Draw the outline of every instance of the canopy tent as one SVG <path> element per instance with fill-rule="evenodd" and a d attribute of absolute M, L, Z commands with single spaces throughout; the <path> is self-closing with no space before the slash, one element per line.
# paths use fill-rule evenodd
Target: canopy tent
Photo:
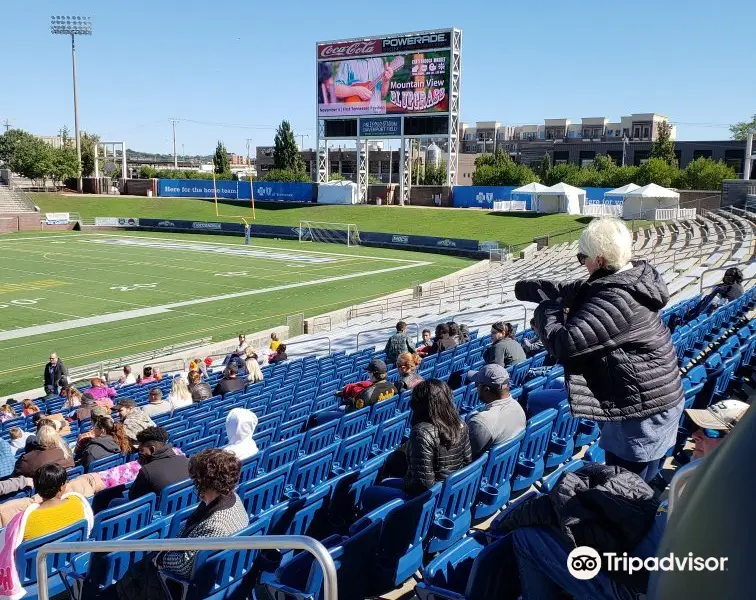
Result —
<path fill-rule="evenodd" d="M 320 204 L 358 204 L 357 187 L 355 183 L 348 181 L 337 181 L 333 182 L 319 184 L 317 202 Z"/>
<path fill-rule="evenodd" d="M 627 194 L 640 188 L 641 187 L 634 183 L 630 183 L 623 186 L 608 191 L 604 193 L 604 202 L 614 204 L 623 202 Z"/>
<path fill-rule="evenodd" d="M 539 183 L 533 182 L 517 188 L 511 191 L 511 200 L 524 200 L 526 203 L 526 210 L 533 210 L 536 204 L 536 197 L 538 193 L 547 189 L 547 186 Z"/>
<path fill-rule="evenodd" d="M 586 200 L 586 191 L 564 183 L 559 183 L 540 191 L 536 193 L 536 211 L 542 213 L 556 213 L 581 214 Z"/>
<path fill-rule="evenodd" d="M 679 208 L 679 193 L 673 190 L 665 188 L 654 183 L 650 183 L 631 192 L 625 195 L 625 199 L 623 207 L 623 219 L 637 219 L 641 218 L 650 219 L 655 219 L 656 209 L 674 209 Z"/>

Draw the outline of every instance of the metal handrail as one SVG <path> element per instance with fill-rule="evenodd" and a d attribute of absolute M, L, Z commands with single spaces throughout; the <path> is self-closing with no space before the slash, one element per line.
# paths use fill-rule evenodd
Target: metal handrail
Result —
<path fill-rule="evenodd" d="M 327 336 L 322 336 L 318 337 L 312 337 L 302 341 L 296 342 L 286 343 L 287 350 L 292 347 L 298 345 L 309 343 L 315 341 L 328 340 L 328 354 L 332 353 L 331 352 L 331 338 Z"/>
<path fill-rule="evenodd" d="M 753 263 L 752 259 L 751 261 L 743 262 L 725 266 L 713 267 L 706 270 L 700 275 L 699 280 L 699 294 L 703 293 L 704 286 L 703 284 L 706 274 L 713 272 L 721 271 L 725 271 L 730 268 L 735 267 L 745 266 L 749 266 Z M 714 285 L 707 286 L 707 288 L 714 287 L 719 284 L 712 284 Z"/>
<path fill-rule="evenodd" d="M 356 342 L 356 350 L 359 350 L 359 338 L 361 334 L 374 333 L 379 332 L 383 332 L 388 331 L 392 329 L 391 327 L 384 327 L 380 328 L 368 330 L 364 330 L 357 333 Z M 416 331 L 415 332 L 415 343 L 417 344 L 420 338 L 420 324 L 414 323 L 407 323 L 407 327 L 414 327 Z M 394 327 L 394 331 L 396 331 Z"/>
<path fill-rule="evenodd" d="M 319 319 L 322 320 L 328 319 L 328 331 L 330 332 L 333 328 L 331 315 L 322 315 L 313 318 L 312 322 L 313 334 L 318 332 L 317 331 L 316 323 Z"/>
<path fill-rule="evenodd" d="M 524 304 L 518 303 L 510 303 L 512 304 L 501 305 L 495 308 L 497 310 L 505 310 L 509 308 L 519 307 L 524 310 L 523 323 L 523 330 L 527 328 L 527 308 Z M 457 322 L 458 318 L 472 315 L 477 314 L 488 313 L 490 314 L 493 310 L 489 309 L 487 310 L 481 310 L 462 313 L 457 314 L 451 317 L 451 321 Z"/>
<path fill-rule="evenodd" d="M 312 554 L 319 564 L 323 572 L 323 588 L 324 600 L 338 600 L 338 585 L 335 564 L 327 549 L 315 539 L 304 536 L 294 536 L 274 535 L 272 536 L 248 536 L 217 538 L 194 538 L 154 540 L 133 540 L 66 542 L 53 542 L 39 548 L 36 559 L 36 566 L 39 600 L 49 600 L 47 564 L 47 556 L 53 554 L 73 554 L 83 552 L 114 552 L 189 551 L 209 550 L 214 551 L 259 549 L 282 549 L 303 550 Z"/>
<path fill-rule="evenodd" d="M 429 305 L 437 300 L 438 300 L 438 312 L 440 313 L 443 302 L 441 294 L 436 297 L 431 296 L 418 298 L 411 300 L 403 301 L 400 307 L 400 318 L 403 318 L 403 313 L 405 305 L 409 304 L 413 305 L 407 308 L 414 308 L 416 303 L 418 309 L 423 305 Z"/>

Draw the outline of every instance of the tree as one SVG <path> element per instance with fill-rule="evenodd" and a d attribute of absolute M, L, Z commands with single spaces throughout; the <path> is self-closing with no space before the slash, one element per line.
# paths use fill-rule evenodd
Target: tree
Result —
<path fill-rule="evenodd" d="M 80 169 L 80 165 L 75 147 L 69 144 L 56 149 L 51 149 L 51 161 L 50 163 L 51 169 L 49 174 L 53 181 L 53 183 L 57 185 L 68 179 L 78 179 Z"/>
<path fill-rule="evenodd" d="M 538 177 L 528 166 L 515 163 L 508 154 L 499 149 L 495 154 L 488 154 L 480 156 L 475 160 L 475 170 L 472 175 L 473 185 L 492 186 L 505 186 L 514 185 L 518 186 L 540 181 Z"/>
<path fill-rule="evenodd" d="M 682 189 L 705 190 L 720 190 L 724 179 L 735 179 L 737 175 L 734 169 L 721 161 L 714 161 L 709 158 L 700 157 L 692 162 L 680 173 L 675 182 L 675 186 Z"/>
<path fill-rule="evenodd" d="M 310 178 L 304 169 L 300 171 L 296 171 L 289 169 L 274 169 L 276 168 L 270 170 L 264 179 L 265 181 L 278 182 L 311 182 Z"/>
<path fill-rule="evenodd" d="M 445 161 L 440 161 L 438 166 L 434 166 L 433 164 L 426 164 L 421 179 L 422 185 L 444 185 L 446 182 L 446 176 L 447 166 Z"/>
<path fill-rule="evenodd" d="M 346 179 L 341 173 L 335 172 L 331 172 L 329 175 L 329 181 L 333 181 L 335 182 L 342 181 L 346 181 Z"/>
<path fill-rule="evenodd" d="M 70 133 L 68 127 L 65 125 L 63 125 L 59 133 L 62 141 L 62 145 L 65 146 L 69 145 L 71 141 Z"/>
<path fill-rule="evenodd" d="M 572 185 L 579 185 L 580 169 L 577 165 L 565 163 L 554 165 L 548 172 L 547 177 L 544 183 L 549 186 L 562 182 Z"/>
<path fill-rule="evenodd" d="M 290 123 L 285 119 L 277 129 L 274 141 L 274 169 L 281 169 L 290 170 L 296 172 L 304 172 L 305 168 L 304 163 L 301 158 L 294 134 Z"/>
<path fill-rule="evenodd" d="M 753 114 L 750 122 L 744 121 L 733 124 L 729 128 L 733 140 L 746 140 L 749 130 L 756 130 L 756 114 Z"/>
<path fill-rule="evenodd" d="M 647 162 L 638 168 L 636 183 L 642 186 L 651 183 L 655 183 L 664 187 L 671 187 L 673 180 L 678 176 L 679 170 L 676 165 L 670 164 L 666 161 L 660 158 L 650 158 Z"/>
<path fill-rule="evenodd" d="M 541 180 L 545 181 L 547 177 L 548 173 L 552 166 L 551 154 L 545 153 L 538 166 L 536 172 Z"/>
<path fill-rule="evenodd" d="M 668 164 L 672 166 L 677 166 L 677 160 L 674 148 L 674 143 L 671 138 L 671 133 L 672 129 L 667 121 L 662 121 L 659 125 L 656 140 L 653 141 L 651 150 L 650 157 L 663 160 Z"/>
<path fill-rule="evenodd" d="M 95 172 L 94 151 L 95 146 L 100 140 L 99 135 L 87 133 L 83 131 L 80 133 L 81 147 L 81 153 L 82 177 L 89 177 L 93 176 Z"/>
<path fill-rule="evenodd" d="M 216 174 L 223 174 L 231 171 L 229 155 L 223 142 L 218 141 L 213 158 L 214 169 Z"/>
<path fill-rule="evenodd" d="M 9 163 L 9 168 L 13 171 L 24 177 L 44 183 L 53 171 L 53 148 L 39 138 L 30 135 L 21 139 L 17 145 Z"/>
<path fill-rule="evenodd" d="M 16 152 L 16 150 L 20 143 L 33 138 L 34 136 L 25 131 L 17 129 L 10 129 L 0 136 L 0 164 L 6 165 L 10 165 Z"/>
<path fill-rule="evenodd" d="M 611 156 L 607 155 L 596 155 L 594 159 L 593 165 L 596 170 L 600 172 L 608 172 L 612 170 L 618 168 Z"/>

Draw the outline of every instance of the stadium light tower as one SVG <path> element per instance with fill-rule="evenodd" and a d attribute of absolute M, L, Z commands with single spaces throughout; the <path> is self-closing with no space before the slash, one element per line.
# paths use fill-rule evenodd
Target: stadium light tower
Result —
<path fill-rule="evenodd" d="M 50 25 L 52 34 L 57 35 L 71 35 L 72 53 L 73 89 L 73 93 L 75 117 L 75 136 L 77 155 L 81 167 L 81 140 L 80 136 L 77 91 L 76 60 L 75 55 L 75 35 L 92 35 L 92 25 L 90 17 L 74 16 L 52 16 Z M 80 170 L 77 187 L 80 193 L 82 190 L 82 174 Z"/>

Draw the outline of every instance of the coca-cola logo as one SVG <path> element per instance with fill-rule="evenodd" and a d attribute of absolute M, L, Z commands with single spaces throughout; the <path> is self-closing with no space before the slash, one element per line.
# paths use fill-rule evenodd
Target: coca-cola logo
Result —
<path fill-rule="evenodd" d="M 375 54 L 378 50 L 379 40 L 373 40 L 371 41 L 363 41 L 342 43 L 324 44 L 319 46 L 319 58 L 339 58 Z"/>

